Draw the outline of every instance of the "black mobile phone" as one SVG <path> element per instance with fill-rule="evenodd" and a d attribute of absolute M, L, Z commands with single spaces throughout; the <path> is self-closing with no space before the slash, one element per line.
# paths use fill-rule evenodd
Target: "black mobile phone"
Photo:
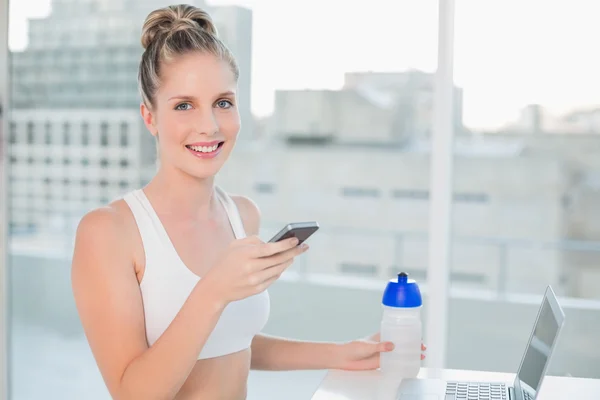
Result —
<path fill-rule="evenodd" d="M 312 221 L 310 222 L 304 222 L 292 223 L 288 224 L 275 235 L 271 239 L 269 242 L 277 242 L 285 239 L 294 237 L 298 238 L 300 244 L 307 240 L 311 235 L 319 229 L 319 226 L 317 222 Z"/>

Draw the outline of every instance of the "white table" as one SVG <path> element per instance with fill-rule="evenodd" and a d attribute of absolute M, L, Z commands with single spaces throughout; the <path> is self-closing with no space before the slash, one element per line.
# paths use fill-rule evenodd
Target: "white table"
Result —
<path fill-rule="evenodd" d="M 385 377 L 378 371 L 363 371 L 359 372 L 330 370 L 313 396 L 311 400 L 396 400 L 395 393 L 401 380 L 393 381 Z M 547 376 L 544 380 L 539 396 L 539 400 L 600 400 L 600 379 L 590 379 Z M 418 378 L 440 378 L 446 380 L 501 382 L 512 383 L 514 379 L 514 374 L 499 373 L 478 371 L 450 370 L 439 370 L 423 368 Z"/>

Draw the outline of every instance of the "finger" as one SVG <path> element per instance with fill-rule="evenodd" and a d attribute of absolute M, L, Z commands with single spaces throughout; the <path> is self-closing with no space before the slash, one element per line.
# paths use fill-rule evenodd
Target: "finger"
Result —
<path fill-rule="evenodd" d="M 388 352 L 393 350 L 394 348 L 394 344 L 391 342 L 381 342 L 376 345 L 377 352 Z"/>
<path fill-rule="evenodd" d="M 421 360 L 424 360 L 426 357 L 424 354 L 421 354 Z"/>
<path fill-rule="evenodd" d="M 256 274 L 256 280 L 259 285 L 266 281 L 271 280 L 269 279 L 275 278 L 275 279 L 279 278 L 282 273 L 292 264 L 293 260 L 288 260 L 288 261 L 273 266 L 269 268 L 264 269 L 260 271 Z"/>
<path fill-rule="evenodd" d="M 426 347 L 424 344 L 421 344 L 421 349 L 422 351 L 426 351 L 427 348 Z"/>
<path fill-rule="evenodd" d="M 257 293 L 263 292 L 265 290 L 271 286 L 279 277 L 280 276 L 274 276 L 266 280 L 259 285 L 257 287 Z"/>
<path fill-rule="evenodd" d="M 277 273 L 261 281 L 256 287 L 256 293 L 258 293 L 262 292 L 272 285 L 280 276 L 283 271 L 282 269 L 282 272 Z M 283 266 L 278 266 L 278 268 L 281 267 L 285 267 Z M 274 269 L 273 268 L 268 270 L 270 271 Z"/>
<path fill-rule="evenodd" d="M 267 266 L 268 265 L 275 265 L 283 263 L 293 259 L 297 256 L 303 253 L 308 250 L 308 245 L 304 243 L 302 245 L 293 247 L 283 252 L 272 255 L 273 256 L 263 258 Z"/>
<path fill-rule="evenodd" d="M 293 248 L 297 246 L 299 242 L 295 237 L 272 243 L 264 243 L 256 247 L 253 255 L 257 258 L 265 258 L 285 251 Z"/>

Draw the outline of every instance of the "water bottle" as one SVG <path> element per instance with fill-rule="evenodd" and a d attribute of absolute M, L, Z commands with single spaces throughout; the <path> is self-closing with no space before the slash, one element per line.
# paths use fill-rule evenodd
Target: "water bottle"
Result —
<path fill-rule="evenodd" d="M 382 373 L 391 374 L 398 378 L 416 378 L 421 367 L 422 324 L 421 317 L 422 299 L 418 284 L 412 279 L 408 279 L 408 275 L 402 271 L 396 278 L 390 280 L 387 285 L 382 298 L 383 314 L 381 324 L 381 341 L 389 341 L 394 343 L 395 347 L 392 352 L 381 352 L 380 369 Z"/>

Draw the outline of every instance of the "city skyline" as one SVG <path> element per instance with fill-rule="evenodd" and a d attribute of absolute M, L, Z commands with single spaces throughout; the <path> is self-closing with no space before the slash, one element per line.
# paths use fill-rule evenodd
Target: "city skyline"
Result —
<path fill-rule="evenodd" d="M 600 34 L 600 26 L 594 26 L 592 5 L 583 1 L 564 2 L 564 6 L 531 0 L 524 4 L 513 0 L 506 2 L 457 2 L 455 29 L 455 83 L 464 89 L 464 123 L 470 129 L 497 129 L 517 120 L 522 109 L 529 104 L 542 104 L 550 113 L 564 114 L 574 110 L 600 106 L 600 81 L 597 77 L 600 59 L 592 56 L 593 38 Z M 252 96 L 252 113 L 258 117 L 268 116 L 273 110 L 275 90 L 340 89 L 346 72 L 365 71 L 402 71 L 415 68 L 429 73 L 435 70 L 437 34 L 437 1 L 403 2 L 398 4 L 383 0 L 376 0 L 369 8 L 378 11 L 376 18 L 366 18 L 364 8 L 349 8 L 338 0 L 323 2 L 308 0 L 302 3 L 255 0 L 215 0 L 206 2 L 211 6 L 236 5 L 253 9 Z M 42 18 L 50 12 L 50 0 L 33 0 L 27 3 L 11 2 L 10 48 L 14 51 L 21 51 L 27 44 L 27 18 Z M 330 52 L 334 46 L 341 50 L 332 57 Z M 558 20 L 564 29 L 554 29 Z M 273 57 L 273 48 L 278 48 L 277 57 Z M 372 45 L 373 37 L 379 42 L 377 46 Z M 340 10 L 344 11 L 344 19 L 339 18 Z M 510 31 L 504 28 L 510 19 Z M 334 23 L 337 29 L 328 29 Z"/>

